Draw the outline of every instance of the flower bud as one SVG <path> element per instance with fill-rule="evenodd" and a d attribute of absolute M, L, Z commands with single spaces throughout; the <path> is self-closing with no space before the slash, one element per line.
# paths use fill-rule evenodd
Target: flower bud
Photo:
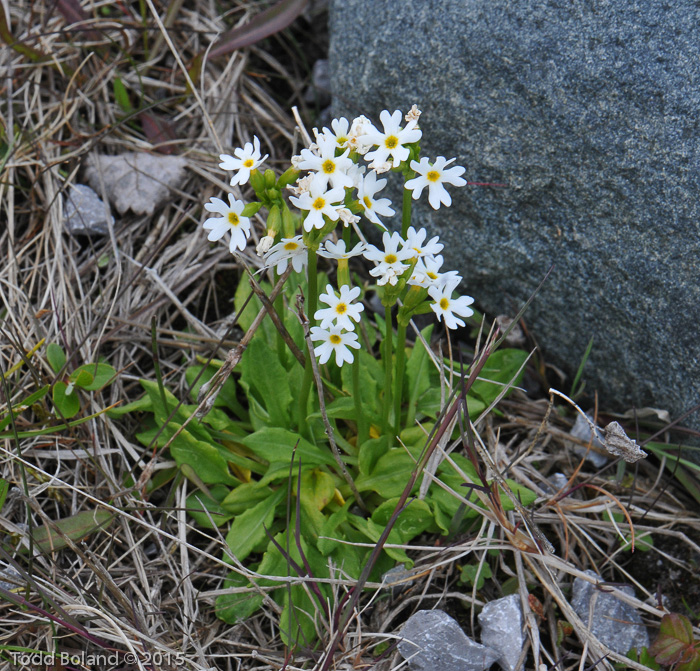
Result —
<path fill-rule="evenodd" d="M 255 215 L 259 211 L 263 204 L 259 202 L 251 202 L 246 204 L 242 211 L 240 216 L 245 217 L 251 217 Z"/>
<path fill-rule="evenodd" d="M 299 170 L 292 166 L 283 173 L 280 177 L 277 182 L 278 187 L 282 188 L 291 184 L 295 182 L 300 174 Z"/>
<path fill-rule="evenodd" d="M 255 169 L 251 171 L 251 172 L 249 181 L 257 196 L 261 198 L 265 188 L 265 180 L 263 176 L 259 170 Z"/>
<path fill-rule="evenodd" d="M 276 179 L 274 171 L 270 169 L 267 169 L 264 174 L 265 186 L 266 188 L 271 189 L 276 185 Z"/>

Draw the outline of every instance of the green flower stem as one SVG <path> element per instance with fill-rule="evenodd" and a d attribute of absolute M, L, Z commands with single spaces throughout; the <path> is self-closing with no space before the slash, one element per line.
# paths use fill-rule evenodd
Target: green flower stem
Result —
<path fill-rule="evenodd" d="M 399 321 L 397 331 L 397 340 L 395 360 L 396 373 L 394 391 L 394 408 L 395 412 L 394 421 L 394 431 L 395 435 L 399 435 L 401 430 L 401 412 L 403 396 L 403 383 L 406 357 L 405 352 L 406 335 L 407 327 Z"/>
<path fill-rule="evenodd" d="M 390 430 L 390 422 L 389 418 L 392 405 L 392 372 L 393 368 L 392 363 L 392 342 L 393 334 L 391 310 L 391 306 L 385 306 L 386 330 L 383 346 L 383 350 L 385 373 L 385 388 L 382 423 L 382 434 L 386 436 L 389 447 L 393 441 L 389 435 Z"/>
<path fill-rule="evenodd" d="M 359 449 L 369 437 L 369 433 L 366 419 L 363 412 L 360 387 L 360 360 L 359 351 L 354 354 L 354 360 L 352 366 L 352 378 L 354 406 L 357 420 L 357 440 L 356 447 Z"/>
<path fill-rule="evenodd" d="M 408 229 L 411 224 L 412 202 L 412 191 L 404 188 L 403 194 L 402 211 L 402 238 L 405 240 L 407 236 Z"/>
<path fill-rule="evenodd" d="M 308 352 L 299 398 L 298 413 L 298 420 L 299 432 L 303 435 L 308 437 L 308 426 L 307 422 L 308 402 L 313 379 L 313 372 L 311 358 L 315 356 L 312 348 Z M 313 316 L 317 310 L 318 297 L 317 276 L 317 256 L 316 251 L 319 244 L 309 244 L 308 255 L 308 281 L 307 314 L 309 322 L 309 327 L 314 326 L 314 321 Z"/>
<path fill-rule="evenodd" d="M 278 358 L 281 364 L 286 368 L 287 358 L 287 346 L 280 332 L 276 328 L 276 342 Z M 274 302 L 274 308 L 283 324 L 284 322 L 284 297 L 282 292 Z M 278 281 L 279 277 L 275 271 L 274 276 L 275 283 Z"/>

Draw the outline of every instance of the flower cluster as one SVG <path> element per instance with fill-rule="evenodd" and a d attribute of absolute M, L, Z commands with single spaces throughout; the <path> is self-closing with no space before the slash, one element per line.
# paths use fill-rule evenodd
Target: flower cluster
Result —
<path fill-rule="evenodd" d="M 380 112 L 381 130 L 363 115 L 353 120 L 335 118 L 327 129 L 315 130 L 315 142 L 292 159 L 292 167 L 278 178 L 270 169 L 261 174 L 258 168 L 264 163 L 258 138 L 234 151 L 234 156 L 221 155 L 220 167 L 233 172 L 231 186 L 251 184 L 260 202 L 246 204 L 229 194 L 229 204 L 215 197 L 204 208 L 221 216 L 204 221 L 204 228 L 210 231 L 208 239 L 215 242 L 230 232 L 230 252 L 244 251 L 251 231 L 250 217 L 262 207 L 268 208 L 267 231 L 256 249 L 266 265 L 282 274 L 290 262 L 294 271 L 315 273 L 316 255 L 338 262 L 338 290 L 329 284 L 317 300 L 326 306 L 318 309 L 313 295 L 313 319 L 318 323 L 310 327 L 310 338 L 317 343 L 313 351 L 323 365 L 334 354 L 337 365 L 355 360 L 351 350 L 360 348 L 355 329 L 364 306 L 359 302 L 361 287 L 351 287 L 347 259 L 359 255 L 375 265 L 370 271 L 382 293 L 382 302 L 388 308 L 400 301 L 399 324 L 406 323 L 413 314 L 432 310 L 449 330 L 465 325 L 461 318 L 472 316 L 471 296 L 453 296 L 462 278 L 454 271 L 443 271 L 442 243 L 423 228 L 410 227 L 410 199 L 404 199 L 402 231 L 390 233 L 381 219 L 396 215 L 390 200 L 379 195 L 388 180 L 378 176 L 392 171 L 403 175 L 405 188 L 416 201 L 427 188 L 429 205 L 436 210 L 453 202 L 445 185 L 464 186 L 463 167 L 452 165 L 455 160 L 439 156 L 433 161 L 420 154 L 421 130 L 418 125 L 420 113 L 415 106 L 404 118 L 399 110 Z M 382 247 L 366 243 L 358 227 L 362 216 L 383 230 Z M 287 198 L 302 214 L 292 214 L 282 193 L 285 188 L 293 193 Z M 342 239 L 335 238 L 337 223 L 342 223 Z M 355 233 L 360 241 L 350 246 Z"/>

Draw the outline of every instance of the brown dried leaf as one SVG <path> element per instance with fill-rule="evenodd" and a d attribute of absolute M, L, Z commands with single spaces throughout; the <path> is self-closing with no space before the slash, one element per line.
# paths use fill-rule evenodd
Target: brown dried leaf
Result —
<path fill-rule="evenodd" d="M 605 447 L 610 454 L 621 457 L 628 463 L 633 463 L 643 458 L 646 458 L 647 454 L 639 446 L 636 442 L 628 437 L 621 425 L 617 422 L 612 422 L 605 427 Z"/>

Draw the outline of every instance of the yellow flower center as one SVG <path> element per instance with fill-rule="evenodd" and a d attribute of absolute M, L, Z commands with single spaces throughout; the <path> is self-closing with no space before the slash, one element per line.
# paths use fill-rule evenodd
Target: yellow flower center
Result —
<path fill-rule="evenodd" d="M 385 257 L 385 262 L 389 264 L 393 264 L 397 262 L 398 261 L 397 257 L 393 254 L 387 254 Z"/>
<path fill-rule="evenodd" d="M 430 181 L 432 182 L 436 182 L 439 180 L 440 174 L 438 171 L 432 170 L 426 174 L 426 178 Z"/>
<path fill-rule="evenodd" d="M 439 301 L 439 305 L 442 310 L 447 310 L 449 306 L 450 302 L 446 297 L 444 297 Z"/>
<path fill-rule="evenodd" d="M 242 164 L 243 166 L 244 167 L 249 169 L 253 167 L 254 165 L 254 160 L 251 158 L 244 160 Z"/>
<path fill-rule="evenodd" d="M 372 209 L 372 203 L 368 196 L 364 196 L 363 199 L 362 198 L 364 204 L 367 209 Z"/>
<path fill-rule="evenodd" d="M 323 197 L 319 197 L 313 202 L 312 207 L 317 210 L 321 210 L 325 207 L 326 203 L 325 199 L 321 198 Z"/>
<path fill-rule="evenodd" d="M 337 313 L 342 315 L 343 314 L 347 311 L 347 305 L 344 303 L 338 303 L 335 309 Z"/>
<path fill-rule="evenodd" d="M 429 271 L 425 274 L 432 280 L 437 280 L 438 278 L 438 274 L 431 271 Z"/>
<path fill-rule="evenodd" d="M 332 160 L 328 159 L 322 165 L 323 172 L 326 174 L 332 174 L 334 173 L 336 168 L 335 164 Z"/>
<path fill-rule="evenodd" d="M 300 246 L 295 242 L 288 242 L 284 244 L 283 248 L 288 251 L 292 251 L 297 249 Z"/>
<path fill-rule="evenodd" d="M 342 341 L 340 335 L 336 334 L 331 334 L 329 338 L 329 341 L 334 345 L 339 345 Z"/>
<path fill-rule="evenodd" d="M 385 139 L 385 147 L 388 149 L 392 149 L 396 148 L 399 144 L 399 141 L 397 137 L 393 135 L 389 136 Z"/>
<path fill-rule="evenodd" d="M 339 147 L 340 146 L 342 147 L 343 143 L 344 145 L 348 140 L 349 139 L 345 136 L 341 136 L 336 138 L 336 141 Z"/>
<path fill-rule="evenodd" d="M 235 213 L 233 212 L 229 212 L 228 217 L 228 221 L 231 226 L 235 227 L 239 225 L 240 224 L 240 220 L 239 216 Z"/>

